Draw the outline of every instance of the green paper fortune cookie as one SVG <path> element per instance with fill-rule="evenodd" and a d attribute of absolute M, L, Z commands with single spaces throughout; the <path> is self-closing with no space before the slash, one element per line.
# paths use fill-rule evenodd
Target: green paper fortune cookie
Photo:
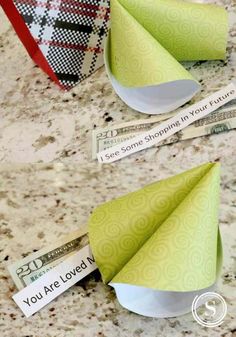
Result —
<path fill-rule="evenodd" d="M 211 4 L 202 4 L 178 0 L 111 0 L 111 27 L 105 50 L 105 63 L 108 75 L 116 92 L 124 102 L 136 110 L 150 114 L 156 114 L 170 111 L 180 106 L 192 98 L 195 93 L 200 89 L 200 85 L 193 77 L 178 61 L 207 60 L 225 59 L 228 27 L 227 12 L 221 7 Z"/>
<path fill-rule="evenodd" d="M 90 245 L 97 265 L 101 273 L 103 281 L 114 287 L 119 301 L 124 307 L 132 311 L 146 316 L 157 317 L 168 317 L 180 315 L 190 311 L 192 302 L 196 295 L 214 289 L 222 265 L 222 254 L 220 234 L 218 226 L 218 216 L 220 177 L 220 165 L 216 163 L 207 163 L 178 175 L 149 185 L 137 191 L 106 203 L 95 209 L 89 221 L 89 233 Z"/>

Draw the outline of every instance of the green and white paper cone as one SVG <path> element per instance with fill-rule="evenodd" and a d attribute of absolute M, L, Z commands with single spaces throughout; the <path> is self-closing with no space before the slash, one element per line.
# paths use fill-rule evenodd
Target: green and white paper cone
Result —
<path fill-rule="evenodd" d="M 225 59 L 228 27 L 227 12 L 221 7 L 211 4 L 202 4 L 178 0 L 111 0 L 111 27 L 105 50 L 105 62 L 108 75 L 117 94 L 130 106 L 139 111 L 151 114 L 157 114 L 173 110 L 188 101 L 200 89 L 200 84 L 193 77 L 178 61 Z"/>
<path fill-rule="evenodd" d="M 106 203 L 95 209 L 89 221 L 89 236 L 91 248 L 104 282 L 114 287 L 120 304 L 130 310 L 142 315 L 154 317 L 168 317 L 180 315 L 190 311 L 192 301 L 196 295 L 214 288 L 221 266 L 222 254 L 220 234 L 218 226 L 218 217 L 220 174 L 220 166 L 216 163 L 207 163 L 178 175 L 147 186 L 142 189 Z"/>

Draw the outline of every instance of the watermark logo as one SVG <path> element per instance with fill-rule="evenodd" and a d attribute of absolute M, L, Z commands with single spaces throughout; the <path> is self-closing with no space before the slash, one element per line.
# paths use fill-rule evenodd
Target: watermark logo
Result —
<path fill-rule="evenodd" d="M 215 327 L 221 324 L 227 313 L 227 305 L 223 297 L 220 295 L 214 292 L 207 292 L 200 295 L 197 295 L 194 299 L 192 305 L 192 313 L 194 318 L 197 322 L 203 326 L 210 327 Z"/>

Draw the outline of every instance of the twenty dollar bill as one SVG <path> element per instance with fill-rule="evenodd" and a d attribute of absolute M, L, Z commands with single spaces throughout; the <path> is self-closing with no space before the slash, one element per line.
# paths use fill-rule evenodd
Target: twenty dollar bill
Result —
<path fill-rule="evenodd" d="M 16 286 L 19 290 L 22 289 L 33 282 L 58 264 L 66 259 L 77 251 L 84 247 L 88 244 L 88 239 L 87 230 L 85 226 L 84 228 L 75 232 L 71 233 L 64 238 L 56 242 L 50 246 L 42 249 L 14 263 L 8 267 L 11 276 Z"/>
<path fill-rule="evenodd" d="M 118 144 L 134 137 L 151 129 L 160 123 L 176 114 L 176 112 L 172 112 L 167 114 L 161 115 L 154 117 L 120 124 L 120 125 L 113 126 L 102 129 L 94 130 L 92 136 L 92 158 L 96 160 L 96 154 Z M 161 142 L 157 146 L 174 143 L 175 142 L 218 133 L 231 130 L 236 128 L 236 100 L 234 100 L 204 118 L 200 119 L 176 134 Z"/>

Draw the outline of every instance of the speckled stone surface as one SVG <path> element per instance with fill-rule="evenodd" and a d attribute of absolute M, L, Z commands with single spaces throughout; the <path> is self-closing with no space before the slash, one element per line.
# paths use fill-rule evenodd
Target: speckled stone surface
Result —
<path fill-rule="evenodd" d="M 2 12 L 0 12 L 1 27 L 0 42 L 0 116 L 1 120 L 0 127 L 0 161 L 15 162 L 34 162 L 58 160 L 82 162 L 91 162 L 91 133 L 94 128 L 99 128 L 118 123 L 135 119 L 149 117 L 127 107 L 115 94 L 103 68 L 68 92 L 61 91 L 32 61 Z M 197 101 L 227 84 L 236 76 L 236 0 L 208 0 L 222 5 L 228 10 L 230 29 L 226 61 L 187 62 L 186 66 L 194 76 L 202 85 L 202 90 L 192 99 L 191 103 Z M 208 140 L 204 138 L 167 147 L 158 150 L 154 149 L 142 152 L 122 161 L 128 163 L 135 161 L 154 160 L 160 161 L 176 152 L 182 152 L 194 151 L 195 147 L 215 146 L 227 141 L 228 137 L 236 137 L 233 130 L 229 135 L 222 135 Z"/>
<path fill-rule="evenodd" d="M 161 336 L 236 337 L 236 203 L 236 131 L 192 140 L 147 150 L 107 166 L 101 166 L 91 159 L 91 133 L 94 128 L 107 126 L 113 123 L 148 117 L 128 108 L 114 93 L 103 68 L 69 92 L 61 92 L 30 59 L 2 12 L 0 14 L 0 162 L 39 162 L 61 161 L 65 163 L 45 164 L 0 165 L 0 335 L 4 337 L 57 337 L 92 336 L 109 337 L 157 337 Z M 154 319 L 142 317 L 127 311 L 120 306 L 110 288 L 103 285 L 96 273 L 69 290 L 44 309 L 29 319 L 25 319 L 11 298 L 16 289 L 6 269 L 7 265 L 28 254 L 47 245 L 84 224 L 93 208 L 105 201 L 141 187 L 148 183 L 176 174 L 207 161 L 216 161 L 222 162 L 222 186 L 220 213 L 219 217 L 224 246 L 224 264 L 219 284 L 218 292 L 224 296 L 228 305 L 228 314 L 223 324 L 219 327 L 212 329 L 203 328 L 195 322 L 191 314 L 171 319 Z M 227 84 L 236 76 L 236 0 L 220 0 L 216 2 L 224 5 L 229 12 L 230 30 L 226 61 L 199 62 L 188 64 L 190 71 L 202 84 L 202 90 L 191 102 L 196 101 Z"/>
<path fill-rule="evenodd" d="M 192 157 L 192 163 L 181 163 L 177 160 L 175 165 L 162 164 L 161 169 L 140 164 L 136 164 L 135 171 L 132 167 L 125 169 L 116 165 L 96 167 L 90 165 L 42 164 L 15 166 L 2 166 L 0 170 L 0 264 L 0 325 L 1 337 L 45 336 L 66 337 L 80 336 L 91 337 L 95 336 L 118 337 L 164 337 L 173 336 L 206 337 L 210 335 L 214 337 L 236 337 L 236 331 L 236 185 L 235 174 L 236 166 L 233 156 L 233 152 L 229 149 L 228 154 L 222 161 L 222 188 L 220 212 L 220 225 L 224 246 L 224 266 L 219 283 L 218 292 L 224 296 L 228 305 L 228 313 L 223 324 L 216 328 L 204 328 L 194 321 L 191 313 L 177 318 L 165 319 L 155 319 L 143 317 L 130 312 L 120 306 L 112 289 L 101 282 L 98 273 L 91 275 L 74 286 L 31 318 L 26 319 L 11 298 L 16 289 L 5 266 L 36 250 L 48 245 L 67 233 L 75 230 L 87 222 L 89 216 L 94 207 L 105 201 L 142 187 L 146 184 L 182 171 L 195 165 L 199 161 Z"/>

